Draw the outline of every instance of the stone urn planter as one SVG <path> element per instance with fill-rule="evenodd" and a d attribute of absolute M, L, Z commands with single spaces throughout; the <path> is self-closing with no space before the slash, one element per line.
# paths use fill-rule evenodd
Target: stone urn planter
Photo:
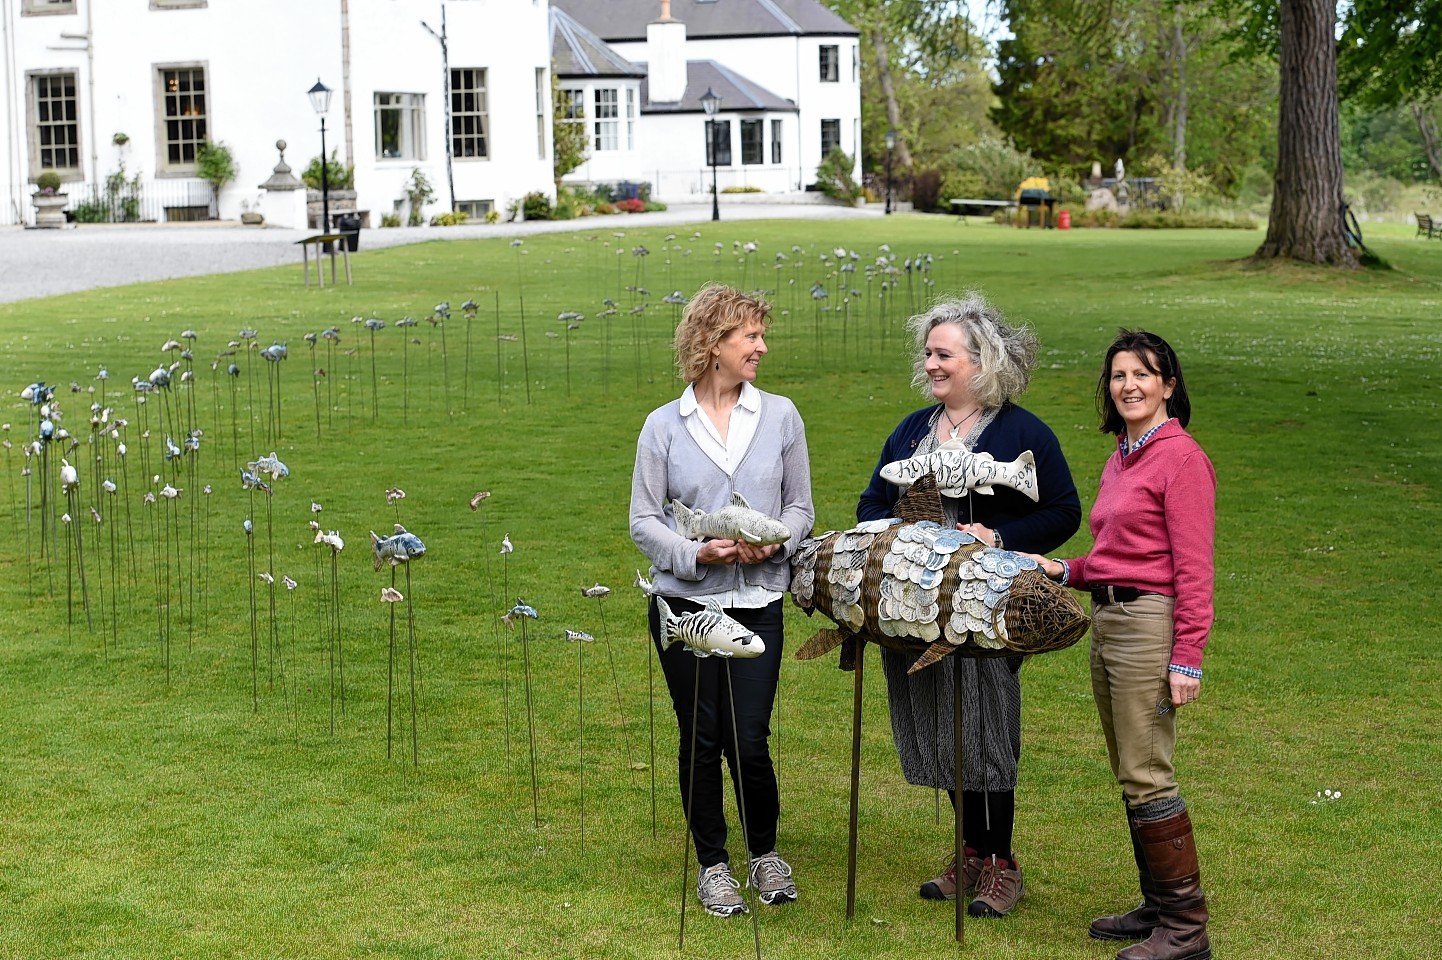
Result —
<path fill-rule="evenodd" d="M 243 211 L 240 216 L 240 220 L 243 225 L 256 226 L 264 225 L 264 215 L 257 211 Z"/>
<path fill-rule="evenodd" d="M 67 223 L 65 208 L 68 202 L 68 195 L 64 193 L 49 193 L 37 192 L 32 197 L 32 202 L 36 210 L 36 228 L 47 229 L 56 229 L 65 227 Z"/>

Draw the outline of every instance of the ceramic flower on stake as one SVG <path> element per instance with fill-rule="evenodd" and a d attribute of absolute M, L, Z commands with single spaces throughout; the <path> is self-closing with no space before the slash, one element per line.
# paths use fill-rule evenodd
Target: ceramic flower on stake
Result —
<path fill-rule="evenodd" d="M 581 596 L 597 601 L 602 638 L 605 645 L 614 689 L 619 721 L 621 725 L 626 752 L 628 770 L 641 770 L 647 767 L 646 762 L 635 760 L 627 720 L 626 712 L 622 704 L 618 673 L 606 623 L 604 600 L 611 592 L 609 587 L 597 583 L 592 586 L 581 588 Z"/>
<path fill-rule="evenodd" d="M 533 704 L 531 682 L 527 627 L 525 622 L 529 619 L 538 619 L 538 612 L 518 597 L 515 604 L 503 619 L 509 627 L 514 619 L 519 619 L 523 644 L 523 657 L 525 669 L 525 689 L 528 723 L 531 778 L 533 805 L 533 827 L 539 828 L 538 801 L 538 790 L 536 770 L 536 755 Z"/>
<path fill-rule="evenodd" d="M 585 805 L 584 782 L 584 679 L 583 652 L 585 645 L 594 641 L 594 637 L 589 633 L 567 629 L 564 633 L 566 640 L 576 644 L 577 654 L 578 724 L 578 744 L 579 748 L 578 769 L 578 789 L 580 820 L 580 841 L 581 855 L 585 855 Z"/>
<path fill-rule="evenodd" d="M 391 574 L 390 591 L 395 592 L 395 571 L 397 566 L 404 566 L 406 571 L 406 587 L 407 621 L 413 766 L 418 766 L 417 697 L 416 684 L 417 662 L 414 613 L 412 600 L 411 561 L 426 555 L 426 548 L 420 538 L 406 530 L 402 525 L 396 523 L 393 535 L 383 539 L 371 530 L 373 563 L 376 571 L 389 564 Z M 391 757 L 392 713 L 395 633 L 394 626 L 394 608 L 392 605 L 388 668 L 387 733 L 387 757 Z"/>

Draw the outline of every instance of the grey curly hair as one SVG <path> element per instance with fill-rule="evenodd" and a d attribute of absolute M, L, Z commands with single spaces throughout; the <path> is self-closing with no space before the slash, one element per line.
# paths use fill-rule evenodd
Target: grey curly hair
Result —
<path fill-rule="evenodd" d="M 1037 361 L 1039 343 L 1028 326 L 1012 327 L 1005 322 L 999 310 L 977 293 L 971 291 L 961 298 L 937 301 L 927 312 L 910 318 L 906 325 L 914 340 L 912 385 L 930 399 L 930 381 L 925 371 L 925 349 L 928 336 L 933 329 L 944 323 L 956 324 L 966 336 L 972 361 L 979 369 L 969 386 L 974 399 L 984 407 L 997 407 L 1025 391 Z"/>

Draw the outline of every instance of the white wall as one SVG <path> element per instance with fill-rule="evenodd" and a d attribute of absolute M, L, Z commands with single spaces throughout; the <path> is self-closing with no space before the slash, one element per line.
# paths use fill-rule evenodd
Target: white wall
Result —
<path fill-rule="evenodd" d="M 128 174 L 140 173 L 151 196 L 192 193 L 202 203 L 210 188 L 193 177 L 160 173 L 156 64 L 203 64 L 206 69 L 208 134 L 229 146 L 240 170 L 237 180 L 220 194 L 220 216 L 235 219 L 244 200 L 254 202 L 277 161 L 276 140 L 288 141 L 287 161 L 298 175 L 320 150 L 319 122 L 305 93 L 319 77 L 335 91 L 327 119 L 327 147 L 346 159 L 346 124 L 339 3 L 314 0 L 212 0 L 200 9 L 151 10 L 149 0 L 76 0 L 74 15 L 21 16 L 22 0 L 0 0 L 0 56 L 6 148 L 2 156 L 0 223 L 33 222 L 27 71 L 60 68 L 77 73 L 83 181 L 102 182 L 123 158 Z M 429 214 L 446 208 L 445 111 L 440 45 L 420 24 L 422 18 L 439 31 L 441 0 L 350 0 L 352 130 L 360 208 L 372 210 L 374 224 L 391 205 L 414 166 L 425 169 L 438 190 Z M 488 68 L 491 159 L 455 162 L 457 200 L 493 199 L 499 207 L 533 189 L 552 193 L 550 133 L 549 31 L 546 0 L 454 0 L 446 4 L 452 66 Z M 374 144 L 373 96 L 377 90 L 426 94 L 426 161 L 376 160 Z M 547 70 L 543 91 L 546 132 L 544 157 L 537 150 L 535 68 Z M 111 144 L 117 131 L 131 137 L 123 149 Z M 86 32 L 94 38 L 93 60 L 87 53 Z"/>

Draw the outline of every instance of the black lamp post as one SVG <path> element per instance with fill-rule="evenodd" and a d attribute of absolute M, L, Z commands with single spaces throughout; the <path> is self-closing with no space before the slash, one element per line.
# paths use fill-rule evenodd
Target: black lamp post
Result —
<path fill-rule="evenodd" d="M 325 116 L 328 111 L 332 90 L 323 85 L 318 77 L 317 83 L 308 91 L 308 96 L 316 113 L 320 116 L 321 128 L 321 166 L 322 218 L 321 229 L 322 234 L 330 232 L 330 225 L 328 203 L 328 160 L 325 144 Z"/>
<path fill-rule="evenodd" d="M 712 220 L 719 221 L 719 195 L 717 191 L 716 171 L 717 157 L 717 123 L 713 120 L 708 120 L 708 157 L 711 168 L 712 176 L 713 209 Z M 719 108 L 722 98 L 716 94 L 709 86 L 707 92 L 699 98 L 707 118 L 714 118 Z"/>
<path fill-rule="evenodd" d="M 884 138 L 887 151 L 886 164 L 886 191 L 885 214 L 889 216 L 892 212 L 892 159 L 897 137 L 894 129 L 888 129 Z"/>

